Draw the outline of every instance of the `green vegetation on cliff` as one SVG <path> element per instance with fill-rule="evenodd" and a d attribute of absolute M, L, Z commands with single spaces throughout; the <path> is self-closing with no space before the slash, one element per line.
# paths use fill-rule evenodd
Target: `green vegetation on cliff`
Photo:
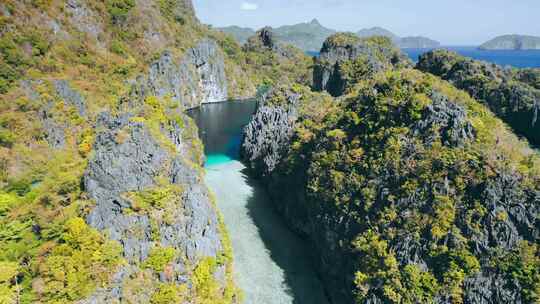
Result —
<path fill-rule="evenodd" d="M 538 70 L 532 69 L 521 70 L 517 69 L 507 69 L 496 65 L 467 58 L 446 50 L 435 50 L 422 55 L 417 65 L 418 69 L 435 75 L 449 81 L 458 88 L 465 90 L 475 98 L 482 102 L 493 112 L 512 127 L 516 133 L 525 137 L 535 144 L 540 143 L 540 125 L 537 121 L 540 102 L 540 91 L 538 83 Z"/>
<path fill-rule="evenodd" d="M 232 256 L 224 228 L 216 219 L 215 252 L 206 257 L 179 250 L 182 237 L 187 242 L 190 235 L 177 235 L 165 245 L 166 227 L 185 225 L 178 214 L 193 194 L 183 191 L 184 179 L 201 180 L 202 148 L 192 121 L 183 112 L 187 104 L 174 101 L 172 94 L 158 98 L 151 93 L 167 89 L 165 83 L 156 81 L 151 86 L 137 77 L 144 76 L 165 57 L 182 68 L 189 78 L 197 73 L 181 64 L 205 51 L 204 47 L 214 47 L 210 42 L 196 49 L 200 41 L 214 40 L 220 48 L 215 53 L 222 54 L 230 97 L 242 97 L 255 95 L 254 68 L 238 58 L 246 56 L 237 43 L 199 23 L 194 15 L 191 1 L 76 0 L 23 1 L 7 0 L 0 3 L 0 249 L 0 303 L 69 303 L 90 301 L 115 302 L 120 295 L 127 303 L 170 303 L 175 302 L 204 303 L 236 303 L 239 295 L 232 279 Z M 89 163 L 95 163 L 99 147 L 105 140 L 109 148 L 137 151 L 137 136 L 147 138 L 155 151 L 164 151 L 159 167 L 147 169 L 152 170 L 182 166 L 186 170 L 178 177 L 165 179 L 160 175 L 148 185 L 120 193 L 116 201 L 124 204 L 115 216 L 129 218 L 132 230 L 120 236 L 98 225 L 90 216 L 103 203 L 85 184 L 89 171 Z M 204 187 L 199 199 L 210 215 L 217 216 Z M 134 257 L 127 253 L 131 246 L 143 253 Z M 145 230 L 133 224 L 139 220 L 152 228 Z M 194 286 L 178 283 L 180 275 L 185 282 L 197 282 Z M 111 186 L 118 182 L 119 176 L 110 175 Z M 118 291 L 115 296 L 106 293 L 113 286 Z M 185 269 L 178 269 L 179 262 L 188 264 Z M 123 163 L 120 167 L 129 168 L 132 164 Z M 197 79 L 182 79 L 182 83 Z M 141 156 L 133 153 L 131 159 Z"/>
<path fill-rule="evenodd" d="M 262 103 L 274 110 L 265 107 L 246 130 L 249 141 L 244 141 L 244 155 L 255 175 L 262 178 L 276 207 L 296 230 L 310 239 L 318 255 L 317 261 L 331 299 L 339 303 L 475 303 L 481 301 L 488 303 L 518 302 L 534 303 L 540 300 L 540 253 L 538 223 L 540 184 L 540 155 L 512 133 L 509 128 L 482 103 L 437 77 L 415 70 L 387 66 L 385 70 L 369 73 L 349 84 L 348 92 L 327 107 L 323 95 L 297 88 L 273 90 Z M 349 42 L 346 34 L 330 41 L 336 50 Z M 259 128 L 260 116 L 269 120 L 267 129 Z M 452 66 L 452 62 L 440 59 L 441 67 Z M 532 82 L 534 73 L 529 72 L 522 77 Z M 363 70 L 367 65 L 359 62 L 356 70 Z M 266 134 L 284 134 L 280 139 Z"/>

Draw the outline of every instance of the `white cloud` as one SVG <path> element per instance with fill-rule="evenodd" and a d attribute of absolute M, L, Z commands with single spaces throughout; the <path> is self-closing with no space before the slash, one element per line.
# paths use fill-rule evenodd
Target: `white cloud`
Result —
<path fill-rule="evenodd" d="M 255 3 L 247 2 L 243 2 L 241 5 L 241 10 L 251 11 L 256 10 L 258 9 L 258 5 Z"/>

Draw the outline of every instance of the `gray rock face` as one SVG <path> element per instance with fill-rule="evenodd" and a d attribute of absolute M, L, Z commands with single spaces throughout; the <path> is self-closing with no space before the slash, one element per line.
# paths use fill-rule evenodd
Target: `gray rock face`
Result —
<path fill-rule="evenodd" d="M 294 124 L 296 120 L 296 110 L 295 106 L 298 100 L 299 96 L 295 94 L 291 94 L 286 97 L 288 104 L 279 106 L 269 105 L 265 105 L 267 99 L 271 97 L 274 93 L 271 92 L 260 100 L 260 106 L 250 122 L 244 129 L 244 135 L 241 152 L 243 157 L 247 162 L 250 168 L 259 174 L 264 175 L 270 174 L 281 159 L 282 155 L 282 151 L 288 147 L 290 137 L 292 136 Z"/>
<path fill-rule="evenodd" d="M 48 103 L 40 112 L 40 117 L 42 124 L 43 129 L 45 133 L 45 137 L 50 147 L 57 149 L 62 149 L 65 145 L 65 126 L 55 120 L 50 111 L 52 107 L 52 103 Z"/>
<path fill-rule="evenodd" d="M 197 263 L 202 257 L 215 257 L 222 248 L 216 212 L 210 202 L 208 191 L 201 181 L 199 173 L 185 162 L 183 152 L 186 145 L 181 132 L 185 132 L 179 126 L 162 130 L 163 136 L 169 139 L 177 149 L 173 152 L 163 147 L 144 122 L 136 122 L 129 118 L 133 115 L 126 113 L 113 117 L 107 113 L 102 113 L 98 119 L 98 129 L 102 130 L 96 137 L 94 148 L 94 156 L 90 161 L 84 176 L 84 185 L 89 196 L 96 204 L 86 219 L 89 225 L 108 234 L 111 239 L 119 241 L 129 265 L 117 274 L 118 278 L 108 289 L 100 290 L 85 303 L 100 303 L 101 299 L 119 298 L 124 277 L 138 270 L 136 266 L 147 258 L 151 249 L 156 246 L 175 248 L 180 254 L 172 266 L 178 275 L 172 281 L 186 283 L 185 271 Z M 165 221 L 151 213 L 147 214 L 128 211 L 132 204 L 124 194 L 128 192 L 147 190 L 157 186 L 157 178 L 165 178 L 169 183 L 181 186 L 182 194 L 175 209 L 167 211 L 169 220 Z M 157 230 L 153 224 L 157 220 Z"/>
<path fill-rule="evenodd" d="M 78 31 L 82 32 L 87 34 L 98 42 L 98 46 L 103 47 L 103 44 L 99 40 L 99 36 L 103 33 L 103 29 L 101 20 L 98 14 L 97 14 L 87 6 L 86 1 L 82 0 L 69 0 L 65 2 L 65 9 L 68 14 L 67 14 L 71 21 L 70 23 L 74 25 Z"/>
<path fill-rule="evenodd" d="M 247 42 L 244 46 L 245 51 L 253 51 L 258 52 L 268 50 L 279 56 L 287 58 L 291 58 L 294 56 L 291 52 L 283 43 L 278 40 L 276 35 L 271 27 L 264 27 L 255 33 L 255 35 L 249 38 Z"/>
<path fill-rule="evenodd" d="M 467 119 L 466 112 L 463 107 L 453 102 L 450 102 L 447 97 L 435 91 L 431 97 L 433 103 L 428 105 L 423 116 L 425 118 L 418 122 L 413 129 L 414 135 L 422 137 L 428 136 L 432 138 L 424 138 L 425 142 L 431 143 L 435 140 L 429 131 L 436 127 L 439 131 L 435 134 L 440 137 L 443 143 L 450 146 L 461 146 L 467 141 L 475 138 L 475 133 L 471 124 Z"/>
<path fill-rule="evenodd" d="M 467 278 L 464 283 L 464 291 L 465 289 L 464 299 L 465 303 L 476 304 L 507 303 L 519 304 L 524 303 L 521 299 L 520 291 L 521 287 L 519 282 L 505 279 L 503 274 L 489 273 L 486 274 L 480 273 L 472 278 Z"/>
<path fill-rule="evenodd" d="M 39 112 L 39 119 L 41 120 L 45 138 L 50 146 L 56 149 L 60 149 L 65 146 L 66 136 L 65 134 L 66 130 L 69 126 L 54 113 L 54 100 L 48 100 Z M 86 116 L 86 103 L 84 97 L 77 91 L 71 88 L 68 81 L 62 80 L 53 80 L 53 83 L 57 96 L 63 100 L 66 105 L 75 107 L 81 116 Z M 36 86 L 43 84 L 43 80 L 23 80 L 21 83 L 21 87 L 29 99 L 35 101 L 39 100 L 40 95 L 36 89 Z"/>
<path fill-rule="evenodd" d="M 537 217 L 540 211 L 540 193 L 530 191 L 525 189 L 521 184 L 521 178 L 519 174 L 509 171 L 499 171 L 496 177 L 487 181 L 480 191 L 480 198 L 485 204 L 487 214 L 483 217 L 480 231 L 468 227 L 464 214 L 461 220 L 463 229 L 471 240 L 472 248 L 476 254 L 486 253 L 496 247 L 508 250 L 516 247 L 519 241 L 526 239 L 532 242 L 540 242 L 540 233 L 537 228 L 539 227 L 540 221 Z"/>
<path fill-rule="evenodd" d="M 77 91 L 71 88 L 68 81 L 64 80 L 55 80 L 53 82 L 58 96 L 63 99 L 66 104 L 76 107 L 80 116 L 86 116 L 86 102 L 83 96 Z"/>
<path fill-rule="evenodd" d="M 121 197 L 122 193 L 130 191 L 139 191 L 154 185 L 154 178 L 158 176 L 163 169 L 164 163 L 168 155 L 150 134 L 147 128 L 141 123 L 131 123 L 128 116 L 121 117 L 115 120 L 109 117 L 101 116 L 101 124 L 109 129 L 97 135 L 95 143 L 95 156 L 90 162 L 84 178 L 85 189 L 96 202 L 96 206 L 89 215 L 87 220 L 90 225 L 100 230 L 107 230 L 111 239 L 120 241 L 124 247 L 124 253 L 127 258 L 132 261 L 145 259 L 151 246 L 151 229 L 149 220 L 147 216 L 127 216 L 123 214 L 125 209 L 131 206 L 130 202 Z M 118 143 L 116 138 L 118 133 L 126 126 L 130 136 L 126 142 Z M 142 235 L 130 235 L 129 230 L 135 227 L 142 231 Z"/>
<path fill-rule="evenodd" d="M 456 208 L 454 227 L 441 241 L 429 235 L 417 234 L 404 229 L 388 240 L 389 251 L 394 253 L 400 267 L 411 264 L 436 273 L 437 263 L 432 255 L 434 242 L 453 248 L 467 247 L 479 262 L 480 272 L 467 274 L 463 286 L 463 303 L 493 304 L 498 303 L 527 303 L 523 293 L 524 287 L 515 275 L 492 263 L 498 258 L 514 254 L 522 240 L 534 245 L 540 242 L 539 220 L 540 196 L 537 185 L 529 185 L 518 171 L 481 160 L 466 164 L 470 172 L 482 172 L 478 167 L 490 166 L 495 175 L 468 183 L 461 194 L 449 176 L 419 184 L 409 194 L 393 198 L 397 218 L 404 219 L 426 212 L 438 203 L 430 193 L 451 197 Z M 344 208 L 334 204 L 333 197 L 317 196 L 309 186 L 327 172 L 329 168 L 320 166 L 321 160 L 313 161 L 312 156 L 327 153 L 332 140 L 317 133 L 314 140 L 292 153 L 282 147 L 290 145 L 290 138 L 280 134 L 291 134 L 283 131 L 295 126 L 286 123 L 286 108 L 267 105 L 261 107 L 251 123 L 245 130 L 246 136 L 242 147 L 245 158 L 256 176 L 261 178 L 274 205 L 294 230 L 310 241 L 317 256 L 316 263 L 324 281 L 327 293 L 334 303 L 355 303 L 355 296 L 351 291 L 355 271 L 361 270 L 356 264 L 361 258 L 351 251 L 350 244 L 366 226 L 384 230 L 391 226 L 372 224 L 377 221 L 350 204 Z M 384 117 L 393 123 L 406 126 L 412 133 L 400 138 L 400 153 L 397 157 L 404 165 L 424 161 L 421 150 L 430 148 L 437 137 L 445 147 L 458 151 L 474 145 L 477 135 L 463 103 L 453 100 L 436 90 L 430 92 L 431 104 L 424 109 L 420 117 L 413 122 L 385 112 Z M 384 166 L 378 173 L 367 168 L 368 184 L 376 188 L 373 206 L 384 206 L 392 193 L 396 193 L 395 182 L 401 179 L 415 180 L 415 168 Z M 375 304 L 388 302 L 381 296 L 381 283 L 375 282 L 363 302 Z M 343 103 L 351 109 L 363 105 L 358 116 L 368 119 L 372 107 L 367 98 L 357 100 L 356 106 L 350 99 Z M 450 304 L 452 300 L 445 290 L 440 290 L 433 303 Z M 362 125 L 336 124 L 348 134 L 362 131 Z M 390 111 L 396 115 L 407 111 L 407 107 L 399 107 Z M 445 172 L 458 172 L 461 165 L 450 165 Z M 372 89 L 379 92 L 390 89 L 377 85 Z M 483 210 L 478 214 L 471 217 L 471 210 Z M 361 161 L 353 173 L 361 171 Z M 344 192 L 353 191 L 353 187 L 345 187 Z M 335 187 L 324 191 L 335 191 L 340 187 Z M 476 209 L 475 204 L 481 204 L 481 209 Z M 371 145 L 376 152 L 378 145 Z M 315 184 L 322 188 L 326 184 Z"/>
<path fill-rule="evenodd" d="M 503 68 L 497 65 L 474 60 L 461 56 L 456 53 L 444 50 L 435 50 L 422 55 L 417 65 L 417 69 L 434 74 L 450 82 L 458 88 L 466 91 L 473 97 L 482 102 L 499 117 L 513 128 L 516 133 L 524 136 L 534 144 L 540 143 L 540 125 L 538 121 L 538 114 L 540 107 L 540 94 L 534 70 L 519 72 L 515 76 L 512 70 Z"/>
<path fill-rule="evenodd" d="M 334 96 L 339 96 L 345 93 L 347 87 L 360 79 L 348 79 L 347 70 L 352 68 L 346 64 L 359 60 L 363 60 L 361 70 L 353 72 L 355 74 L 362 74 L 361 77 L 368 78 L 377 73 L 392 67 L 393 66 L 409 66 L 411 63 L 407 56 L 390 44 L 390 46 L 369 43 L 362 39 L 356 39 L 349 37 L 347 43 L 335 43 L 336 36 L 332 36 L 326 40 L 314 67 L 313 77 L 315 90 L 322 91 L 326 91 Z M 338 35 L 348 35 L 346 34 L 335 34 Z"/>
<path fill-rule="evenodd" d="M 213 41 L 208 39 L 204 39 L 195 47 L 188 50 L 183 59 L 179 62 L 175 62 L 175 60 L 170 52 L 164 52 L 160 58 L 151 65 L 147 75 L 138 77 L 134 84 L 132 94 L 135 99 L 143 99 L 148 96 L 154 96 L 163 97 L 168 96 L 186 108 L 193 108 L 198 106 L 203 103 L 209 103 L 222 101 L 228 98 L 227 80 L 225 75 L 224 58 L 217 44 Z"/>

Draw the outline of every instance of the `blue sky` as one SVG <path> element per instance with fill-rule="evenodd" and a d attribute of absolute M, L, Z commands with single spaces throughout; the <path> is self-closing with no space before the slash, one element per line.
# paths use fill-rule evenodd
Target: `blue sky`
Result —
<path fill-rule="evenodd" d="M 315 17 L 325 26 L 339 30 L 354 31 L 367 27 L 382 26 L 401 36 L 422 35 L 441 41 L 444 45 L 476 45 L 501 34 L 523 34 L 540 36 L 540 0 L 193 0 L 199 17 L 202 22 L 218 26 L 235 25 L 259 28 L 265 25 L 277 26 L 309 21 Z"/>

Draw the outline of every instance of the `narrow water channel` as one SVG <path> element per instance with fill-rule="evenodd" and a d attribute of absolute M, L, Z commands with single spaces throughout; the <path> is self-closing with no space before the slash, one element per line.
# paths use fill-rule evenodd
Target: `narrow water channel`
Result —
<path fill-rule="evenodd" d="M 205 145 L 205 152 L 207 157 L 206 170 L 206 183 L 216 196 L 218 207 L 223 215 L 233 245 L 235 280 L 244 293 L 245 304 L 327 304 L 322 285 L 316 274 L 309 258 L 310 254 L 303 241 L 288 229 L 285 223 L 275 212 L 262 187 L 247 175 L 245 167 L 238 159 L 242 127 L 246 125 L 255 109 L 255 102 L 225 102 L 205 105 L 190 112 L 199 127 L 199 133 Z"/>

